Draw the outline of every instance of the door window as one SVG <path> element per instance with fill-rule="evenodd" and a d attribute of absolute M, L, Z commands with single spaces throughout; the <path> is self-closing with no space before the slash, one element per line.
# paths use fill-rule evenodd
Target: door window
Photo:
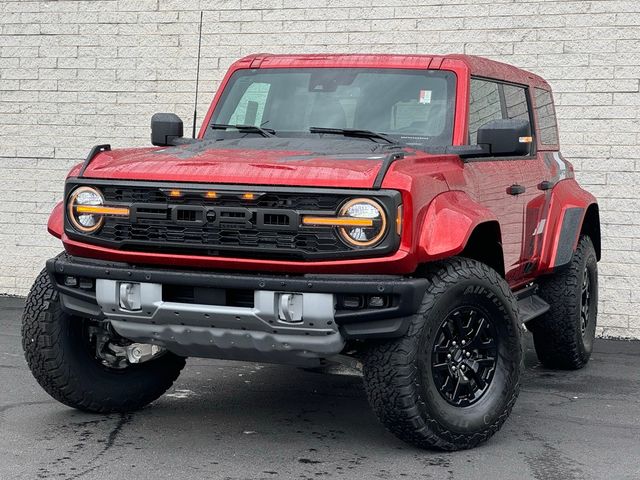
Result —
<path fill-rule="evenodd" d="M 530 114 L 527 99 L 526 89 L 522 87 L 479 79 L 471 78 L 469 114 L 469 145 L 477 144 L 477 130 L 490 121 L 500 119 L 522 119 L 530 121 Z"/>
<path fill-rule="evenodd" d="M 529 121 L 529 112 L 525 89 L 523 88 L 510 85 L 501 85 L 504 93 L 505 113 L 506 115 L 502 118 L 513 119 L 521 119 Z"/>
<path fill-rule="evenodd" d="M 476 79 L 471 79 L 471 86 L 469 112 L 469 143 L 473 145 L 477 144 L 477 132 L 480 127 L 490 121 L 503 118 L 498 85 L 497 83 Z"/>

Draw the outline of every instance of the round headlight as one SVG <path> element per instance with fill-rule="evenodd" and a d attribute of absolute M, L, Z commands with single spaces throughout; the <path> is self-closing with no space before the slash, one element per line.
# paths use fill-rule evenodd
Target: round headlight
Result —
<path fill-rule="evenodd" d="M 380 204 L 373 200 L 364 198 L 357 198 L 349 201 L 343 205 L 339 212 L 339 216 L 345 218 L 362 219 L 371 220 L 370 224 L 365 226 L 350 226 L 340 227 L 339 230 L 342 237 L 348 244 L 355 246 L 371 246 L 379 242 L 385 236 L 387 223 L 386 215 Z"/>
<path fill-rule="evenodd" d="M 98 230 L 102 225 L 104 219 L 102 214 L 90 213 L 90 208 L 88 212 L 83 212 L 81 207 L 91 207 L 102 206 L 105 200 L 99 190 L 91 187 L 80 187 L 73 191 L 69 198 L 68 207 L 68 216 L 71 223 L 75 229 L 83 233 L 92 233 Z"/>

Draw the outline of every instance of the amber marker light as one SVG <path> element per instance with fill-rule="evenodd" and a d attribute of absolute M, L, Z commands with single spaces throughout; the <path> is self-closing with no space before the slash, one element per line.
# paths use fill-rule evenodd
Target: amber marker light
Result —
<path fill-rule="evenodd" d="M 336 217 L 322 217 L 304 216 L 301 222 L 305 225 L 339 226 L 348 227 L 373 227 L 373 220 L 364 218 Z"/>
<path fill-rule="evenodd" d="M 217 192 L 213 191 L 207 191 L 205 194 L 205 198 L 211 199 L 215 199 L 219 197 L 218 196 Z"/>
<path fill-rule="evenodd" d="M 241 198 L 244 200 L 253 200 L 256 198 L 256 194 L 252 193 L 245 193 L 241 195 Z"/>
<path fill-rule="evenodd" d="M 529 136 L 522 136 L 524 137 L 519 137 L 519 143 L 532 143 L 533 141 L 533 137 Z"/>
<path fill-rule="evenodd" d="M 130 212 L 129 208 L 113 207 L 101 206 L 83 205 L 79 205 L 75 207 L 76 212 L 80 214 L 97 214 L 101 215 L 124 216 L 128 216 Z"/>
<path fill-rule="evenodd" d="M 402 229 L 403 205 L 399 205 L 397 209 L 396 222 L 396 231 L 397 235 L 401 235 Z"/>
<path fill-rule="evenodd" d="M 169 191 L 169 196 L 173 198 L 177 198 L 182 196 L 182 192 L 179 190 L 174 189 Z"/>

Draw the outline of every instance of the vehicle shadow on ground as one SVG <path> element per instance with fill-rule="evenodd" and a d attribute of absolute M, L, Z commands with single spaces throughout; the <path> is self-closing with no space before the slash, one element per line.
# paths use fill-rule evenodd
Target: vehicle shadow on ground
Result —
<path fill-rule="evenodd" d="M 0 411 L 0 423 L 11 444 L 5 444 L 7 467 L 0 467 L 0 478 L 102 478 L 108 473 L 114 478 L 164 478 L 174 476 L 181 479 L 344 478 L 478 478 L 480 472 L 488 478 L 560 478 L 567 479 L 602 478 L 607 466 L 616 464 L 622 479 L 632 470 L 640 427 L 631 419 L 640 406 L 637 399 L 640 388 L 637 345 L 625 352 L 625 344 L 612 343 L 610 349 L 597 351 L 588 367 L 578 372 L 561 372 L 542 369 L 528 343 L 520 398 L 504 428 L 487 443 L 474 450 L 452 453 L 419 450 L 403 443 L 384 430 L 369 408 L 360 377 L 352 371 L 339 370 L 338 374 L 322 374 L 284 366 L 192 359 L 174 386 L 156 402 L 138 412 L 127 414 L 95 415 L 71 409 L 49 399 L 33 381 L 21 357 L 12 357 L 12 368 L 4 372 L 14 391 Z M 25 463 L 20 452 L 38 453 Z M 18 355 L 18 345 L 10 351 Z"/>
<path fill-rule="evenodd" d="M 137 412 L 127 415 L 127 424 L 141 420 L 158 434 L 191 434 L 217 441 L 222 441 L 235 435 L 281 437 L 301 436 L 323 442 L 348 437 L 350 441 L 378 448 L 413 448 L 398 440 L 381 426 L 369 408 L 360 372 L 344 367 L 337 367 L 322 373 L 288 366 L 196 359 L 189 359 L 187 366 L 174 386 L 159 400 Z M 89 420 L 104 417 L 64 409 L 51 412 L 50 423 L 63 424 L 80 416 Z M 534 356 L 528 355 L 526 359 L 528 377 L 554 376 L 554 373 L 538 370 Z"/>

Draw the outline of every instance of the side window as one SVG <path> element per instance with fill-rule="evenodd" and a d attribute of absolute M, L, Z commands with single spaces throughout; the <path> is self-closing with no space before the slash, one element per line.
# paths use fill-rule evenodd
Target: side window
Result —
<path fill-rule="evenodd" d="M 505 110 L 506 114 L 504 118 L 513 119 L 521 119 L 529 121 L 530 119 L 525 89 L 520 87 L 509 85 L 502 85 L 504 94 Z"/>
<path fill-rule="evenodd" d="M 477 143 L 477 132 L 480 127 L 490 121 L 503 118 L 499 91 L 497 83 L 473 78 L 471 80 L 469 112 L 469 143 L 473 145 Z"/>
<path fill-rule="evenodd" d="M 530 121 L 530 115 L 527 97 L 526 89 L 522 87 L 485 80 L 471 78 L 471 84 L 469 114 L 469 145 L 477 144 L 477 130 L 490 121 L 500 119 L 521 119 Z"/>
<path fill-rule="evenodd" d="M 260 126 L 270 88 L 270 84 L 266 83 L 252 83 L 247 89 L 238 103 L 236 108 L 229 120 L 229 124 L 236 125 L 234 124 L 253 125 Z"/>
<path fill-rule="evenodd" d="M 547 145 L 558 145 L 558 140 L 557 121 L 551 92 L 540 88 L 535 88 L 536 109 L 538 120 L 539 133 L 540 143 Z"/>

